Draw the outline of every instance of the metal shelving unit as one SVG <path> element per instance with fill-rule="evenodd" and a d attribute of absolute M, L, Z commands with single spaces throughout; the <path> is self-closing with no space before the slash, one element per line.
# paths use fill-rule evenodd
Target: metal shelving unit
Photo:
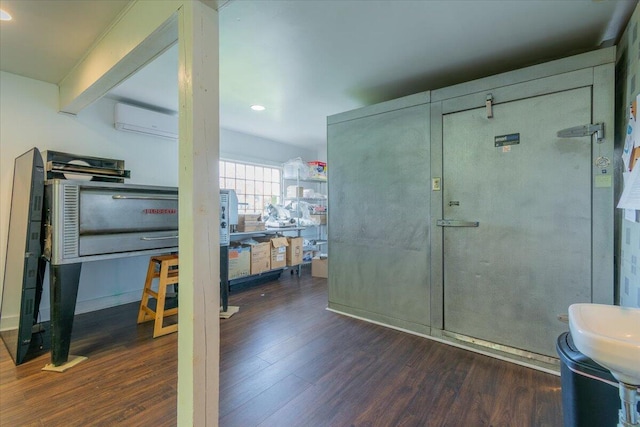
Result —
<path fill-rule="evenodd" d="M 256 274 L 232 279 L 228 279 L 228 275 L 229 267 L 228 268 L 229 258 L 228 253 L 229 249 L 229 245 L 221 246 L 220 259 L 221 283 L 221 303 L 224 311 L 226 311 L 228 306 L 228 297 L 232 286 L 260 280 L 269 280 L 278 278 L 283 271 L 289 269 L 293 270 L 297 267 L 298 275 L 300 272 L 300 265 L 291 267 L 287 266 L 280 268 L 273 269 Z M 247 237 L 264 237 L 287 233 L 295 232 L 298 237 L 304 229 L 303 227 L 288 227 L 284 228 L 272 228 L 258 231 L 242 232 L 234 232 L 230 233 L 230 238 L 231 242 L 236 242 Z"/>
<path fill-rule="evenodd" d="M 315 215 L 325 215 L 325 224 L 310 225 L 301 225 L 304 231 L 301 234 L 304 239 L 315 243 L 309 245 L 305 245 L 303 250 L 306 252 L 321 253 L 327 244 L 328 238 L 328 225 L 326 219 L 328 206 L 327 187 L 327 179 L 300 178 L 298 175 L 296 178 L 287 178 L 283 177 L 282 192 L 285 207 L 294 202 L 296 207 L 293 210 L 299 221 L 303 214 L 300 202 L 305 202 L 314 205 L 322 206 L 325 208 L 323 213 L 316 213 Z M 299 196 L 297 188 L 313 189 L 312 190 L 324 195 L 324 197 L 309 197 Z M 296 197 L 288 197 L 288 187 L 293 186 L 294 184 L 296 188 Z M 306 261 L 302 263 L 307 265 L 311 261 Z M 305 184 L 312 184 L 306 188 Z"/>

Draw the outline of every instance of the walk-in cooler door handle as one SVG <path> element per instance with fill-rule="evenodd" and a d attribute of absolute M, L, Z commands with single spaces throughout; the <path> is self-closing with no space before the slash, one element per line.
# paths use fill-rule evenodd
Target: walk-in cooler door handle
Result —
<path fill-rule="evenodd" d="M 468 221 L 456 220 L 452 220 L 440 219 L 442 220 L 437 220 L 437 226 L 446 227 L 478 227 L 480 222 L 476 221 Z"/>

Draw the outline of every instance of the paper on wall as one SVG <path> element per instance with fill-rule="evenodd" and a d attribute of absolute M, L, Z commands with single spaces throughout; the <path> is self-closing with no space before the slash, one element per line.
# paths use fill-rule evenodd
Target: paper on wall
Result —
<path fill-rule="evenodd" d="M 625 209 L 624 212 L 624 219 L 628 221 L 635 222 L 636 220 L 636 211 L 633 209 Z"/>
<path fill-rule="evenodd" d="M 639 127 L 634 125 L 633 133 L 634 147 L 640 147 L 640 129 L 637 128 Z M 638 121 L 637 120 L 638 114 L 638 108 L 640 108 L 640 92 L 639 92 L 636 97 L 635 107 L 633 111 L 634 122 Z"/>
<path fill-rule="evenodd" d="M 636 166 L 631 172 L 623 173 L 624 181 L 624 189 L 616 208 L 640 210 L 640 166 Z"/>
<path fill-rule="evenodd" d="M 631 157 L 640 150 L 640 128 L 637 126 L 636 119 L 639 114 L 637 110 L 640 105 L 640 93 L 638 93 L 635 100 L 630 109 L 629 121 L 627 129 L 622 157 L 625 170 L 623 174 L 624 189 L 617 207 L 624 209 L 624 219 L 631 221 L 636 221 L 636 210 L 640 210 L 640 165 L 634 165 L 634 159 Z M 627 172 L 632 167 L 631 172 Z"/>
<path fill-rule="evenodd" d="M 630 169 L 631 158 L 632 152 L 637 143 L 640 143 L 640 141 L 635 140 L 636 133 L 635 126 L 635 118 L 632 111 L 631 111 L 626 133 L 625 142 L 623 150 L 622 157 L 624 165 L 624 170 L 627 171 Z"/>

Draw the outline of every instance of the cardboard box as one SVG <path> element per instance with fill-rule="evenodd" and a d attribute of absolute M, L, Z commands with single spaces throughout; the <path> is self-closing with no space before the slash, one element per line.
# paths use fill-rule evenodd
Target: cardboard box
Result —
<path fill-rule="evenodd" d="M 309 169 L 309 178 L 312 179 L 327 180 L 327 163 L 319 161 L 308 161 Z"/>
<path fill-rule="evenodd" d="M 239 223 L 242 223 L 246 221 L 260 221 L 261 219 L 261 214 L 259 213 L 246 213 L 244 214 L 240 214 L 238 215 L 238 219 Z"/>
<path fill-rule="evenodd" d="M 311 273 L 312 277 L 328 278 L 328 258 L 322 259 L 318 257 L 314 257 L 312 260 L 312 271 Z"/>
<path fill-rule="evenodd" d="M 286 196 L 288 198 L 302 198 L 304 195 L 304 187 L 300 186 L 289 186 L 287 187 Z"/>
<path fill-rule="evenodd" d="M 258 274 L 267 271 L 271 269 L 271 245 L 270 241 L 264 241 L 251 244 L 251 275 Z"/>
<path fill-rule="evenodd" d="M 239 223 L 237 227 L 237 231 L 240 232 L 249 232 L 262 231 L 266 229 L 265 225 L 266 224 L 260 221 L 245 221 L 241 223 L 240 224 L 240 220 Z"/>
<path fill-rule="evenodd" d="M 251 275 L 251 246 L 242 245 L 240 246 L 230 246 L 228 250 L 229 257 L 228 264 L 228 279 L 230 280 Z"/>
<path fill-rule="evenodd" d="M 260 231 L 265 230 L 265 224 L 261 220 L 261 214 L 239 214 L 238 219 L 237 232 L 247 232 Z"/>
<path fill-rule="evenodd" d="M 301 264 L 303 261 L 303 245 L 304 239 L 301 237 L 287 237 L 288 244 L 286 254 L 286 266 L 295 266 Z"/>
<path fill-rule="evenodd" d="M 321 225 L 326 224 L 327 224 L 327 215 L 325 214 L 311 214 L 310 216 L 312 220 Z"/>
<path fill-rule="evenodd" d="M 284 268 L 286 265 L 286 256 L 287 252 L 288 242 L 286 237 L 275 237 L 271 239 L 271 269 Z"/>

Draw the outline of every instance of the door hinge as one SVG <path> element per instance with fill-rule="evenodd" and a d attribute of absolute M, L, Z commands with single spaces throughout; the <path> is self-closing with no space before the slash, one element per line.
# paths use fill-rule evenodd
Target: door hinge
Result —
<path fill-rule="evenodd" d="M 596 133 L 596 138 L 598 143 L 602 143 L 604 139 L 604 123 L 598 123 L 596 124 L 591 124 L 580 126 L 573 127 L 561 130 L 557 132 L 557 136 L 561 138 L 566 138 L 579 137 L 590 136 Z"/>

